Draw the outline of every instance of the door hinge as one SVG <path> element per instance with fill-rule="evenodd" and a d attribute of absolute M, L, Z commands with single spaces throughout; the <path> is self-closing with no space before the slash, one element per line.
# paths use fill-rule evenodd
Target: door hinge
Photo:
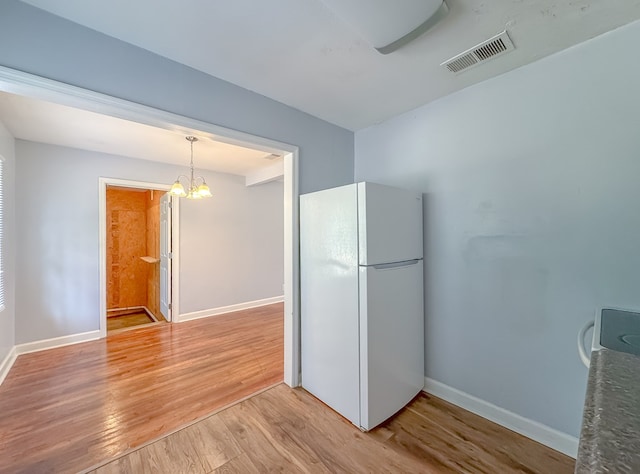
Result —
<path fill-rule="evenodd" d="M 172 308 L 172 303 L 169 303 L 168 305 L 168 309 L 171 310 Z"/>
<path fill-rule="evenodd" d="M 174 253 L 170 252 L 167 254 L 167 258 L 169 259 L 172 259 L 173 258 L 173 254 Z"/>

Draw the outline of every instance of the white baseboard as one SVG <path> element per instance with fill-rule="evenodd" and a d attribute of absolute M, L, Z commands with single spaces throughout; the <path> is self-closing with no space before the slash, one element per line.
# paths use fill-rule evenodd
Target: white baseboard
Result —
<path fill-rule="evenodd" d="M 9 372 L 15 361 L 17 357 L 16 349 L 14 345 L 5 357 L 0 364 L 0 383 L 1 385 Z"/>
<path fill-rule="evenodd" d="M 228 313 L 272 304 L 282 302 L 284 301 L 284 296 L 278 296 L 269 298 L 258 300 L 237 304 L 187 313 L 181 314 L 177 317 L 177 322 L 183 322 L 206 317 L 215 316 Z"/>
<path fill-rule="evenodd" d="M 491 421 L 569 456 L 576 458 L 578 447 L 578 439 L 569 435 L 532 420 L 526 418 L 473 396 L 437 381 L 426 377 L 424 391 Z"/>
<path fill-rule="evenodd" d="M 99 339 L 100 337 L 100 331 L 98 330 L 65 336 L 27 343 L 20 344 L 16 345 L 15 350 L 17 355 L 40 351 L 53 348 Z"/>

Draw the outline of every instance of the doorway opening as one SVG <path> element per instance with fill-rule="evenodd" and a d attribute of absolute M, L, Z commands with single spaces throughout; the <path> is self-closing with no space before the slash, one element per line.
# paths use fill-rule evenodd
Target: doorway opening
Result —
<path fill-rule="evenodd" d="M 99 183 L 100 244 L 101 282 L 101 314 L 100 329 L 103 337 L 109 334 L 143 326 L 162 324 L 173 320 L 172 309 L 177 287 L 173 283 L 172 262 L 178 258 L 177 245 L 174 252 L 174 245 L 177 241 L 179 226 L 172 226 L 172 222 L 179 222 L 174 218 L 178 205 L 174 204 L 167 185 L 108 178 L 100 178 Z"/>
<path fill-rule="evenodd" d="M 200 136 L 225 143 L 243 145 L 282 157 L 284 162 L 284 341 L 284 381 L 292 387 L 300 384 L 300 335 L 299 289 L 298 214 L 298 172 L 299 150 L 297 146 L 235 130 L 142 105 L 8 68 L 0 68 L 0 90 L 108 116 L 115 117 L 160 129 L 180 132 L 184 135 L 194 135 L 194 131 L 199 131 Z M 100 214 L 99 218 L 100 234 L 99 278 L 101 289 L 106 279 L 105 222 L 106 178 L 100 178 Z M 106 336 L 106 297 L 101 294 L 99 304 L 99 330 L 83 334 L 84 340 Z M 180 320 L 180 305 L 176 272 L 170 273 L 170 296 L 174 320 Z M 170 262 L 176 269 L 180 268 L 177 253 L 179 249 L 178 234 L 179 225 L 171 226 L 171 235 L 174 252 Z M 139 186 L 130 181 L 119 182 L 114 179 L 108 184 L 169 190 L 170 186 L 153 185 L 153 183 L 143 183 Z M 174 223 L 178 221 L 178 200 L 174 199 L 170 214 Z"/>
<path fill-rule="evenodd" d="M 106 185 L 106 262 L 107 334 L 144 326 L 166 323 L 170 317 L 167 304 L 161 305 L 161 301 L 166 303 L 167 297 L 160 292 L 166 288 L 162 283 L 161 274 L 166 271 L 166 265 L 161 266 L 161 204 L 167 199 L 165 191 L 160 190 Z"/>

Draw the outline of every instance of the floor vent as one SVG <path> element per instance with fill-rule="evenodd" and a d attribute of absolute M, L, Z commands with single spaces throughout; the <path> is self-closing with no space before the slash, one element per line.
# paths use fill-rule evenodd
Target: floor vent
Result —
<path fill-rule="evenodd" d="M 505 31 L 465 51 L 442 63 L 441 66 L 446 67 L 449 71 L 457 74 L 490 59 L 497 57 L 515 49 L 505 29 Z"/>

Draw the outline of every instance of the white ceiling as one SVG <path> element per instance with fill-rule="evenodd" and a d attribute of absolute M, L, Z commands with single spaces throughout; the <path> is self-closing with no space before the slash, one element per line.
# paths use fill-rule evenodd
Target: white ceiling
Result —
<path fill-rule="evenodd" d="M 380 55 L 355 31 L 334 14 L 319 0 L 180 0 L 64 0 L 22 0 L 86 26 L 256 92 L 351 130 L 364 128 L 463 88 L 528 63 L 586 40 L 640 18 L 640 0 L 446 0 L 451 10 L 445 19 L 417 40 L 389 55 Z M 442 62 L 506 29 L 516 47 L 514 51 L 455 76 L 440 66 Z M 400 7 L 401 0 L 389 0 Z"/>
<path fill-rule="evenodd" d="M 39 100 L 0 92 L 0 119 L 13 136 L 20 139 L 142 159 L 188 166 L 190 159 L 190 145 L 186 140 L 184 134 L 129 121 Z M 247 176 L 282 159 L 265 152 L 211 140 L 201 135 L 194 145 L 194 163 L 196 168 Z"/>

